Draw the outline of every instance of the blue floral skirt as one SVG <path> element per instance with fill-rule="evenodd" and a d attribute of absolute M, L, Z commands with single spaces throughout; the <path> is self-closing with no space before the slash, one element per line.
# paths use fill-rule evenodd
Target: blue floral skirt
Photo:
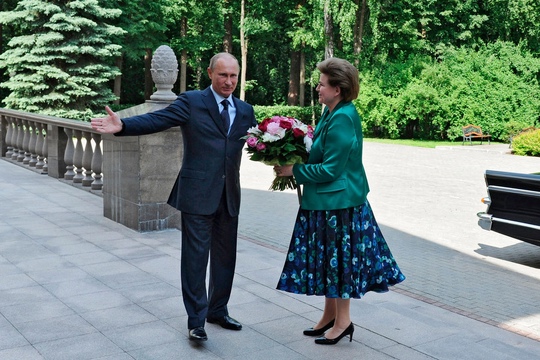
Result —
<path fill-rule="evenodd" d="M 277 289 L 297 294 L 316 295 L 323 295 L 329 298 L 360 298 L 369 291 L 386 292 L 389 286 L 402 282 L 405 278 L 398 266 L 380 230 L 368 201 L 362 205 L 346 209 L 325 211 L 299 210 L 284 267 Z"/>

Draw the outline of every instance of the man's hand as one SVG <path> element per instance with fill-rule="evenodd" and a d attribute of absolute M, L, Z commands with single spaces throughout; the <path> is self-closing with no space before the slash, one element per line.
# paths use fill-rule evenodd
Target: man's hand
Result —
<path fill-rule="evenodd" d="M 105 106 L 105 109 L 108 114 L 108 116 L 101 118 L 91 118 L 91 125 L 93 129 L 101 133 L 113 134 L 122 131 L 122 123 L 119 116 L 115 113 L 107 106 Z"/>

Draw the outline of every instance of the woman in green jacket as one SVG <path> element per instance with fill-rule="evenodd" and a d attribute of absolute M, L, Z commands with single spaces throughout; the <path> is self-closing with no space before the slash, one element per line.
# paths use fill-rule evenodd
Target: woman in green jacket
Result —
<path fill-rule="evenodd" d="M 286 261 L 277 288 L 291 293 L 326 296 L 322 318 L 314 327 L 304 330 L 304 334 L 310 336 L 322 336 L 315 339 L 316 344 L 333 345 L 349 334 L 351 340 L 354 330 L 350 315 L 350 298 L 361 298 L 367 291 L 386 292 L 389 286 L 399 283 L 405 279 L 392 255 L 376 221 L 367 199 L 369 188 L 362 161 L 362 134 L 361 119 L 352 102 L 359 94 L 359 75 L 357 69 L 345 59 L 330 58 L 316 65 L 321 75 L 316 89 L 319 94 L 319 102 L 326 107 L 315 129 L 313 143 L 307 163 L 274 167 L 278 176 L 294 176 L 297 183 L 303 185 L 303 194 Z"/>

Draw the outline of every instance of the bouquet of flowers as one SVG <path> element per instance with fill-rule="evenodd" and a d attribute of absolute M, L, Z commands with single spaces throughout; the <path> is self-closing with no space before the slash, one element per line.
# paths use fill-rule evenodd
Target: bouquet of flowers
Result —
<path fill-rule="evenodd" d="M 297 163 L 303 163 L 307 161 L 313 140 L 313 126 L 305 124 L 295 118 L 282 116 L 273 116 L 263 120 L 259 125 L 248 129 L 247 135 L 241 138 L 246 139 L 248 153 L 251 154 L 250 159 L 254 161 L 259 161 L 269 165 L 289 165 Z M 274 190 L 296 189 L 297 185 L 293 176 L 283 177 L 276 176 L 271 185 L 270 190 Z"/>

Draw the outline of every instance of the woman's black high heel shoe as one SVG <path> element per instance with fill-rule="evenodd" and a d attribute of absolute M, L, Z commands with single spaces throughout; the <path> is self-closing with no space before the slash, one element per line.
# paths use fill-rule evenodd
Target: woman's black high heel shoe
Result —
<path fill-rule="evenodd" d="M 320 329 L 313 329 L 313 327 L 305 330 L 303 332 L 304 335 L 309 336 L 318 336 L 322 335 L 329 329 L 334 326 L 335 319 L 334 319 Z"/>
<path fill-rule="evenodd" d="M 316 344 L 329 345 L 334 345 L 338 343 L 342 338 L 348 335 L 350 335 L 350 342 L 352 342 L 352 340 L 354 329 L 353 323 L 351 321 L 351 324 L 337 337 L 333 339 L 329 339 L 325 337 L 321 337 L 314 340 Z"/>

